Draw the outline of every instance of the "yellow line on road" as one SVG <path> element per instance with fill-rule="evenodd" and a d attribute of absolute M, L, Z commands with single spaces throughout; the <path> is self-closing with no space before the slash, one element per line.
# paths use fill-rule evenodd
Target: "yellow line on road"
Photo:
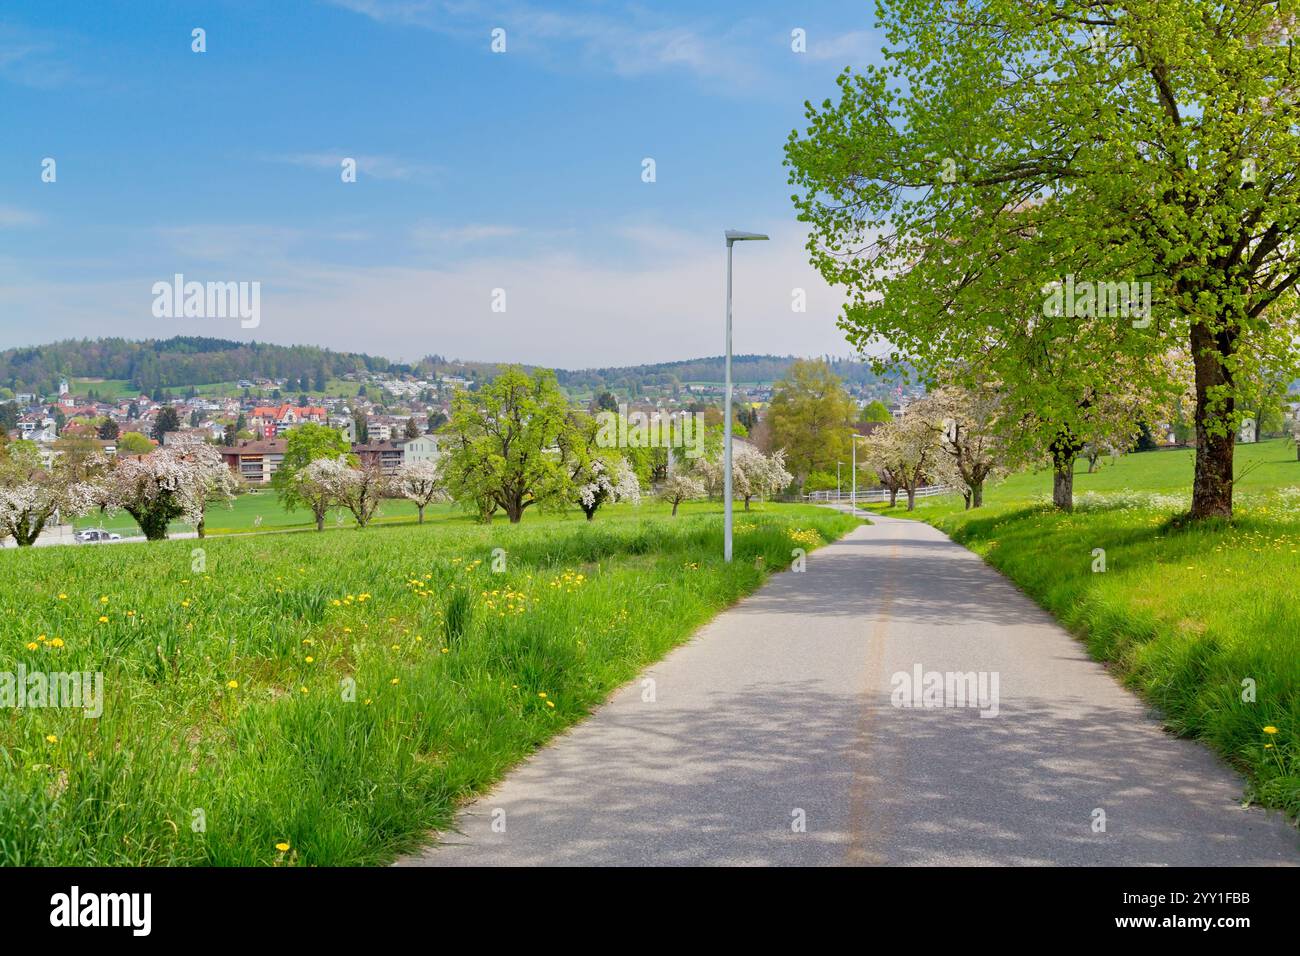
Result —
<path fill-rule="evenodd" d="M 868 637 L 866 660 L 866 683 L 855 737 L 856 751 L 853 757 L 853 774 L 849 792 L 850 837 L 845 859 L 847 865 L 883 865 L 886 861 L 878 851 L 884 823 L 882 803 L 872 800 L 874 784 L 885 769 L 879 765 L 880 753 L 876 753 L 874 763 L 870 745 L 873 741 L 876 709 L 881 703 L 879 682 L 883 667 L 885 646 L 894 594 L 894 563 L 898 555 L 898 545 L 895 541 L 890 547 L 887 569 L 879 586 L 879 606 Z"/>

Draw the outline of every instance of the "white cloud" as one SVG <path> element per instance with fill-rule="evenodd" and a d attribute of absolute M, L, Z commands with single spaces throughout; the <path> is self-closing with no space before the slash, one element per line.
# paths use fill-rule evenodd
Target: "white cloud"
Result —
<path fill-rule="evenodd" d="M 524 3 L 502 3 L 489 10 L 475 4 L 426 0 L 325 0 L 329 4 L 368 17 L 380 23 L 423 28 L 471 42 L 480 42 L 486 52 L 493 27 L 506 29 L 508 53 L 518 53 L 537 58 L 560 70 L 579 64 L 628 77 L 679 70 L 703 79 L 721 81 L 729 88 L 747 85 L 757 78 L 744 36 L 750 24 L 729 19 L 725 26 L 704 22 L 691 24 L 667 23 L 662 12 L 649 13 L 648 8 L 629 6 L 620 9 L 605 3 L 593 4 L 578 12 L 559 12 Z"/>
<path fill-rule="evenodd" d="M 150 314 L 152 275 L 108 283 L 33 282 L 30 278 L 0 285 L 0 328 L 6 339 L 33 341 L 34 316 L 40 316 L 39 340 L 108 333 L 133 337 L 195 334 L 286 343 L 309 343 L 410 359 L 434 352 L 465 358 L 527 362 L 570 368 L 641 363 L 719 354 L 723 351 L 725 250 L 721 236 L 632 227 L 608 238 L 608 245 L 626 254 L 621 263 L 597 264 L 569 249 L 549 247 L 517 255 L 480 255 L 440 268 L 350 266 L 304 260 L 249 261 L 247 270 L 226 266 L 221 278 L 256 278 L 262 281 L 261 327 L 244 332 L 233 320 L 157 320 Z M 800 230 L 779 224 L 771 227 L 772 242 L 743 244 L 735 253 L 734 345 L 736 353 L 846 354 L 849 350 L 835 324 L 842 300 L 807 263 Z M 807 291 L 807 312 L 792 312 L 792 292 L 797 286 Z M 507 312 L 490 311 L 495 288 L 506 289 Z"/>
<path fill-rule="evenodd" d="M 807 53 L 810 59 L 817 61 L 835 61 L 847 65 L 868 59 L 880 50 L 880 39 L 868 31 L 852 31 L 820 41 L 815 33 L 809 35 Z"/>
<path fill-rule="evenodd" d="M 343 160 L 348 158 L 356 160 L 358 179 L 369 177 L 381 180 L 400 181 L 430 180 L 439 173 L 438 167 L 427 163 L 387 155 L 351 153 L 340 148 L 327 151 L 281 155 L 267 157 L 267 161 L 288 164 L 311 169 L 329 170 L 337 176 L 341 176 Z"/>
<path fill-rule="evenodd" d="M 472 224 L 456 226 L 445 226 L 423 222 L 410 230 L 411 239 L 418 244 L 427 246 L 462 245 L 517 236 L 524 231 L 519 227 L 501 224 Z"/>
<path fill-rule="evenodd" d="M 10 228 L 37 225 L 43 221 L 39 215 L 16 207 L 0 206 L 0 228 Z"/>

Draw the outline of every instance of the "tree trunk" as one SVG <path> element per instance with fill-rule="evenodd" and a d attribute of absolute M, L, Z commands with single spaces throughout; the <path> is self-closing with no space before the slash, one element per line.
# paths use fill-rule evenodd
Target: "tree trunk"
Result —
<path fill-rule="evenodd" d="M 1198 323 L 1192 327 L 1191 340 L 1195 373 L 1196 397 L 1195 425 L 1197 441 L 1191 515 L 1195 519 L 1232 516 L 1233 466 L 1235 435 L 1229 428 L 1221 435 L 1211 434 L 1206 427 L 1207 418 L 1213 417 L 1221 421 L 1229 420 L 1234 410 L 1234 400 L 1229 379 L 1221 360 L 1223 353 L 1233 351 L 1236 337 L 1227 331 L 1215 336 L 1204 324 Z M 1225 396 L 1211 409 L 1211 393 L 1218 390 Z"/>
<path fill-rule="evenodd" d="M 325 516 L 324 512 L 316 513 L 316 529 L 318 532 L 323 531 L 324 521 Z"/>
<path fill-rule="evenodd" d="M 915 506 L 915 488 L 907 488 L 907 506 L 906 510 L 909 512 L 913 511 Z"/>
<path fill-rule="evenodd" d="M 964 510 L 970 510 L 972 506 L 972 492 L 968 487 L 962 494 L 964 502 Z"/>
<path fill-rule="evenodd" d="M 418 514 L 418 519 L 417 523 L 422 524 L 424 520 L 424 515 L 425 505 L 421 504 L 417 504 Z"/>
<path fill-rule="evenodd" d="M 896 507 L 897 498 L 898 490 L 895 488 L 890 488 L 889 491 L 890 499 L 890 503 L 889 507 L 892 508 Z"/>
<path fill-rule="evenodd" d="M 516 524 L 520 523 L 522 517 L 523 509 L 522 503 L 514 500 L 505 503 L 505 509 L 507 513 L 508 519 L 511 524 Z"/>
<path fill-rule="evenodd" d="M 205 538 L 205 526 L 206 516 L 201 517 L 196 527 L 197 537 L 201 539 Z"/>
<path fill-rule="evenodd" d="M 983 481 L 981 480 L 971 486 L 971 507 L 977 509 L 983 506 Z"/>
<path fill-rule="evenodd" d="M 750 509 L 750 496 L 746 495 L 744 498 L 744 510 L 748 512 Z"/>
<path fill-rule="evenodd" d="M 144 534 L 147 541 L 153 541 L 166 540 L 167 536 L 166 531 L 170 519 L 161 516 L 156 510 L 138 511 L 127 508 L 127 512 L 134 518 Z"/>
<path fill-rule="evenodd" d="M 1062 464 L 1058 463 L 1054 464 L 1053 479 L 1053 504 L 1059 509 L 1068 513 L 1073 511 L 1073 500 L 1072 496 L 1073 484 L 1073 459 Z"/>
<path fill-rule="evenodd" d="M 14 523 L 14 535 L 17 546 L 21 547 L 32 546 L 39 537 L 45 524 L 45 519 L 30 519 L 26 517 Z"/>
<path fill-rule="evenodd" d="M 1073 482 L 1074 462 L 1083 445 L 1066 429 L 1061 429 L 1053 440 L 1050 446 L 1053 468 L 1053 504 L 1060 510 L 1069 513 L 1073 511 Z"/>
<path fill-rule="evenodd" d="M 680 501 L 673 501 L 671 514 L 674 518 L 677 514 L 678 508 Z M 1298 452 L 1298 457 L 1300 457 L 1300 452 Z"/>

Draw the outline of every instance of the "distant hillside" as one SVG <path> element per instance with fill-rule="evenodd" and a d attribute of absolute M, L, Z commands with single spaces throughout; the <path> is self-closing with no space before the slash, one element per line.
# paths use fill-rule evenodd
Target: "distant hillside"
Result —
<path fill-rule="evenodd" d="M 0 383 L 16 392 L 30 391 L 45 394 L 56 392 L 59 377 L 126 380 L 147 394 L 157 387 L 168 388 L 259 378 L 329 378 L 353 371 L 383 371 L 401 367 L 384 358 L 307 346 L 285 346 L 257 343 L 245 343 L 205 337 L 175 337 L 171 339 L 135 341 L 118 338 L 67 340 L 41 346 L 16 348 L 0 352 Z"/>
<path fill-rule="evenodd" d="M 557 372 L 560 383 L 571 389 L 604 389 L 634 392 L 645 386 L 669 386 L 675 384 L 723 382 L 725 356 L 716 356 L 656 364 Z M 733 355 L 732 364 L 733 381 L 740 384 L 770 383 L 782 378 L 797 356 L 747 355 Z M 881 381 L 882 377 L 874 374 L 869 364 L 840 358 L 824 357 L 835 373 L 850 385 L 866 385 Z"/>
<path fill-rule="evenodd" d="M 413 374 L 424 379 L 439 374 L 491 378 L 505 363 L 452 361 L 434 354 L 412 364 L 396 363 L 382 357 L 309 346 L 287 346 L 199 337 L 178 336 L 170 339 L 135 341 L 119 338 L 65 340 L 48 345 L 0 350 L 0 385 L 17 392 L 55 393 L 60 376 L 72 379 L 102 379 L 128 382 L 131 388 L 147 394 L 157 388 L 170 389 L 257 378 L 278 379 L 307 377 L 315 390 L 323 389 L 323 382 L 354 372 Z M 723 356 L 654 364 L 577 370 L 556 370 L 561 385 L 576 391 L 608 390 L 636 396 L 643 388 L 723 381 Z M 769 383 L 783 376 L 795 356 L 741 355 L 733 357 L 733 380 L 741 384 Z M 868 385 L 882 380 L 865 363 L 827 357 L 835 372 L 850 385 Z"/>

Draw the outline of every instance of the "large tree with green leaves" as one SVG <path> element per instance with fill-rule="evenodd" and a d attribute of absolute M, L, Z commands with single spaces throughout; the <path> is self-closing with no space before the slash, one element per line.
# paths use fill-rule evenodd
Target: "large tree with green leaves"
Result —
<path fill-rule="evenodd" d="M 306 422 L 286 432 L 284 456 L 272 480 L 272 485 L 285 508 L 290 511 L 303 506 L 311 508 L 316 516 L 319 531 L 324 513 L 317 513 L 309 497 L 304 497 L 302 492 L 303 486 L 295 477 L 314 461 L 350 457 L 350 444 L 339 430 L 319 423 Z M 348 462 L 355 464 L 354 458 Z"/>
<path fill-rule="evenodd" d="M 771 447 L 785 449 L 785 464 L 801 481 L 814 471 L 835 472 L 837 461 L 847 461 L 851 450 L 849 444 L 855 408 L 840 379 L 823 360 L 799 359 L 792 364 L 784 377 L 775 384 L 767 417 Z"/>
<path fill-rule="evenodd" d="M 543 369 L 530 376 L 523 368 L 513 365 L 475 391 L 458 391 L 453 400 L 450 420 L 442 431 L 448 440 L 448 456 L 443 467 L 447 489 L 459 503 L 476 511 L 486 521 L 498 508 L 505 511 L 511 523 L 519 523 L 525 510 L 534 505 L 562 506 L 571 487 L 562 449 L 577 445 L 582 439 L 570 433 L 573 426 L 566 401 L 553 372 Z"/>
<path fill-rule="evenodd" d="M 1078 378 L 1057 394 L 1060 405 L 1086 407 L 1118 365 L 1157 386 L 1168 364 L 1147 360 L 1180 351 L 1188 357 L 1196 394 L 1193 517 L 1231 516 L 1234 436 L 1242 411 L 1241 384 L 1259 362 L 1291 374 L 1297 364 L 1295 286 L 1300 277 L 1297 97 L 1300 56 L 1293 56 L 1290 37 L 1300 0 L 1231 4 L 1198 0 L 1146 0 L 1108 3 L 1095 0 L 880 0 L 881 25 L 892 43 L 883 66 L 840 75 L 840 102 L 808 107 L 809 127 L 786 146 L 800 217 L 811 225 L 809 249 L 824 276 L 849 288 L 852 300 L 841 324 L 857 345 L 884 339 L 931 371 L 995 350 L 1034 324 L 1063 327 L 1062 319 L 1081 319 L 1064 342 L 1042 335 L 1046 348 L 1071 352 Z M 1095 293 L 1090 300 L 1027 314 L 1026 303 L 1079 280 Z M 1052 407 L 1044 417 L 1071 447 L 1078 440 Z M 1147 299 L 1151 308 L 1132 314 L 1129 291 Z M 1014 370 L 1008 362 L 1003 385 L 1015 392 Z"/>

